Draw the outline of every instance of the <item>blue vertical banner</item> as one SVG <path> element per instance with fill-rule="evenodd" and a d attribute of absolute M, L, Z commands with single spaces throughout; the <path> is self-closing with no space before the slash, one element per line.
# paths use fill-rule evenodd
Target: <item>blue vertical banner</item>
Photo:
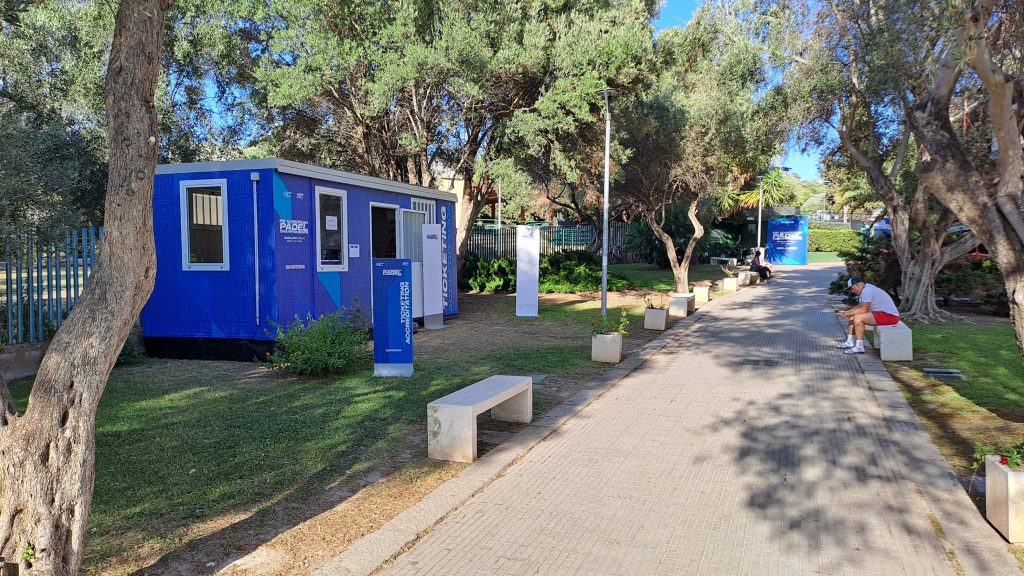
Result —
<path fill-rule="evenodd" d="M 796 265 L 807 265 L 808 237 L 808 219 L 804 217 L 782 217 L 769 220 L 767 228 L 768 235 L 766 251 L 767 262 L 773 264 Z"/>
<path fill-rule="evenodd" d="M 372 272 L 373 298 L 374 368 L 374 376 L 413 376 L 412 290 L 412 267 L 410 259 L 374 259 Z"/>

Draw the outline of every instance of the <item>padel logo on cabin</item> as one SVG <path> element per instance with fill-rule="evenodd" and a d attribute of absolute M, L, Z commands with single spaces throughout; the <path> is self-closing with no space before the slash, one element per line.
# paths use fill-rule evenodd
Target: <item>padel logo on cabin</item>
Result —
<path fill-rule="evenodd" d="M 302 220 L 281 219 L 279 229 L 280 233 L 293 234 L 309 234 L 308 221 Z"/>

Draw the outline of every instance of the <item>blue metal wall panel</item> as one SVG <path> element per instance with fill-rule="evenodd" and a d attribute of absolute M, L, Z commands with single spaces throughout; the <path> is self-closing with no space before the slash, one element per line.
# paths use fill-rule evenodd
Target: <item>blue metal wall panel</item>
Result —
<path fill-rule="evenodd" d="M 342 307 L 361 310 L 367 318 L 372 318 L 370 222 L 371 202 L 409 208 L 412 202 L 408 195 L 263 170 L 258 170 L 259 302 L 256 297 L 252 187 L 249 170 L 157 175 L 154 188 L 154 220 L 158 263 L 155 289 L 141 316 L 145 337 L 211 337 L 273 339 L 276 331 L 271 323 L 285 324 L 295 319 L 332 313 Z M 182 271 L 179 187 L 182 180 L 200 180 L 226 178 L 227 190 L 230 267 L 228 271 Z M 348 245 L 358 245 L 359 257 L 350 255 L 346 272 L 317 272 L 315 194 L 316 185 L 346 191 Z M 457 314 L 454 203 L 437 201 L 437 221 L 448 224 L 447 248 L 450 278 L 445 314 Z"/>
<path fill-rule="evenodd" d="M 457 296 L 458 292 L 456 246 L 457 236 L 457 222 L 455 216 L 455 202 L 440 201 L 436 201 L 436 222 L 441 225 L 442 244 L 446 253 L 442 262 L 442 277 L 443 315 L 450 316 L 457 314 L 458 310 Z"/>
<path fill-rule="evenodd" d="M 154 291 L 142 314 L 144 336 L 171 337 L 199 337 L 266 338 L 257 327 L 255 303 L 256 283 L 254 267 L 254 221 L 250 170 L 157 175 L 154 181 L 154 229 L 157 258 L 157 276 Z M 183 180 L 226 179 L 227 227 L 229 238 L 229 269 L 224 271 L 204 270 L 183 270 L 181 259 L 182 243 L 181 230 L 180 185 Z M 271 174 L 269 170 L 261 171 L 261 187 Z"/>

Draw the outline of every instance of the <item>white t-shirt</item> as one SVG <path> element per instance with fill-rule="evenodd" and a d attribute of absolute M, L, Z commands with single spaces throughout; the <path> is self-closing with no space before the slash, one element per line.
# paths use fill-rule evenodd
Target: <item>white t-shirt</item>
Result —
<path fill-rule="evenodd" d="M 866 282 L 860 296 L 860 303 L 869 303 L 869 312 L 884 312 L 895 316 L 899 316 L 898 308 L 888 293 L 874 285 Z"/>

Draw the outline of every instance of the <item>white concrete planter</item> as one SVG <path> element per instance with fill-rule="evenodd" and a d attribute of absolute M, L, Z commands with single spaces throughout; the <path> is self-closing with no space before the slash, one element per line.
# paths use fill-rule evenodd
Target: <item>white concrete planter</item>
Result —
<path fill-rule="evenodd" d="M 669 316 L 669 309 L 646 308 L 645 310 L 644 321 L 644 328 L 650 330 L 666 330 Z"/>
<path fill-rule="evenodd" d="M 695 301 L 697 304 L 706 303 L 710 301 L 710 287 L 706 286 L 693 286 L 693 292 L 695 296 Z"/>
<path fill-rule="evenodd" d="M 1024 470 L 1011 468 L 1000 463 L 999 456 L 988 455 L 985 459 L 986 480 L 985 484 L 986 506 L 986 516 L 990 523 L 1011 543 L 1024 542 Z"/>
<path fill-rule="evenodd" d="M 695 296 L 691 293 L 670 293 L 668 309 L 670 318 L 683 318 L 687 317 L 689 313 L 695 312 Z"/>
<path fill-rule="evenodd" d="M 621 361 L 622 357 L 622 335 L 618 333 L 600 334 L 592 336 L 592 361 L 598 362 L 617 363 Z"/>
<path fill-rule="evenodd" d="M 734 292 L 739 290 L 739 279 L 736 277 L 728 277 L 723 279 L 723 290 L 727 292 Z"/>

